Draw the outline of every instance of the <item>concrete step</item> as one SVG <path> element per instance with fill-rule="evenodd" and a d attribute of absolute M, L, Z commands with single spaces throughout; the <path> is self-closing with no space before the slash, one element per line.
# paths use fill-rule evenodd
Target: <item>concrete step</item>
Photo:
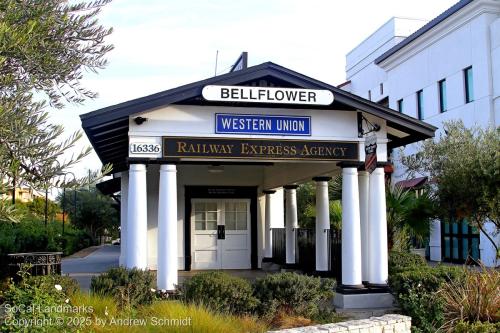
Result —
<path fill-rule="evenodd" d="M 262 262 L 261 268 L 263 271 L 270 272 L 275 272 L 280 270 L 281 268 L 281 266 L 277 264 L 270 262 Z"/>

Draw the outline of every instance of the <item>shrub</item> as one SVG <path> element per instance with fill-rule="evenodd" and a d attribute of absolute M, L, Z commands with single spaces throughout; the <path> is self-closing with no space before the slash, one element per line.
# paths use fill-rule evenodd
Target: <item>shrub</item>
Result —
<path fill-rule="evenodd" d="M 398 273 L 404 271 L 428 266 L 424 258 L 416 254 L 403 252 L 391 251 L 389 254 L 388 269 L 390 275 Z"/>
<path fill-rule="evenodd" d="M 254 285 L 254 295 L 260 300 L 259 313 L 262 315 L 272 316 L 280 311 L 284 311 L 291 314 L 311 318 L 319 314 L 321 303 L 329 299 L 333 296 L 333 292 L 335 281 L 331 279 L 323 279 L 287 272 L 270 275 L 256 281 Z"/>
<path fill-rule="evenodd" d="M 453 329 L 453 333 L 468 333 L 472 332 L 479 333 L 495 333 L 500 332 L 500 323 L 488 323 L 478 322 L 470 323 L 461 321 L 456 324 Z"/>
<path fill-rule="evenodd" d="M 254 310 L 258 303 L 257 299 L 252 295 L 253 291 L 249 282 L 241 278 L 231 276 L 223 272 L 204 272 L 196 275 L 184 282 L 181 288 L 181 292 L 185 301 L 189 303 L 200 304 L 214 311 L 223 313 L 240 314 L 250 313 Z"/>
<path fill-rule="evenodd" d="M 55 331 L 56 327 L 62 331 L 66 331 L 66 321 L 61 323 L 58 319 L 65 315 L 64 310 L 58 311 L 45 311 L 42 309 L 53 308 L 63 308 L 68 306 L 68 295 L 64 288 L 59 288 L 58 284 L 52 284 L 53 280 L 52 276 L 41 276 L 34 280 L 28 276 L 26 268 L 22 268 L 20 272 L 21 278 L 19 283 L 14 283 L 12 279 L 8 282 L 6 290 L 0 291 L 0 303 L 3 303 L 2 316 L 0 323 L 0 332 L 42 332 Z M 35 320 L 39 321 L 44 320 L 44 325 L 30 325 L 28 330 L 24 323 L 32 322 Z"/>
<path fill-rule="evenodd" d="M 77 293 L 78 293 L 80 289 L 77 281 L 70 277 L 61 275 L 51 274 L 52 275 L 40 276 L 32 276 L 26 279 L 26 283 L 35 286 L 48 292 L 53 292 L 54 285 L 60 285 L 66 296 L 71 297 Z"/>
<path fill-rule="evenodd" d="M 133 307 L 143 304 L 151 304 L 155 298 L 155 291 L 154 289 L 156 282 L 154 273 L 146 270 L 134 269 L 129 270 L 122 267 L 112 268 L 106 272 L 98 276 L 94 276 L 91 281 L 91 285 L 90 289 L 93 294 L 105 296 L 113 296 L 120 308 Z"/>
<path fill-rule="evenodd" d="M 416 327 L 416 331 L 431 332 L 435 332 L 444 322 L 444 301 L 437 292 L 442 287 L 444 283 L 461 278 L 464 273 L 462 268 L 447 266 L 440 266 L 433 268 L 427 266 L 394 274 L 389 277 L 389 283 L 404 314 L 412 317 L 412 324 Z"/>
<path fill-rule="evenodd" d="M 440 291 L 440 295 L 444 300 L 444 304 L 445 328 L 451 330 L 456 322 L 496 322 L 500 321 L 500 272 L 495 270 L 488 270 L 483 267 L 483 272 L 477 272 L 465 269 L 465 274 L 462 279 L 452 280 L 444 284 Z"/>
<path fill-rule="evenodd" d="M 68 255 L 93 244 L 90 237 L 85 231 L 75 228 L 69 224 L 65 226 L 65 234 L 62 236 L 62 225 L 58 222 L 49 222 L 46 228 L 43 221 L 34 219 L 36 220 L 24 220 L 19 223 L 0 223 L 0 277 L 7 274 L 8 253 L 51 251 L 62 251 L 64 255 Z"/>

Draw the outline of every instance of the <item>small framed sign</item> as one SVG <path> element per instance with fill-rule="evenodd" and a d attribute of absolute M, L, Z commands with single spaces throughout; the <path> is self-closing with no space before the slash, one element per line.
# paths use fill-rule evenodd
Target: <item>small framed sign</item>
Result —
<path fill-rule="evenodd" d="M 215 116 L 215 133 L 228 134 L 243 134 L 266 135 L 278 135 L 301 136 L 311 136 L 311 117 L 307 116 L 292 116 L 270 115 L 229 114 L 216 113 Z"/>
<path fill-rule="evenodd" d="M 372 133 L 374 134 L 368 135 L 365 139 L 365 170 L 371 173 L 376 169 L 377 163 L 377 138 L 376 134 Z"/>

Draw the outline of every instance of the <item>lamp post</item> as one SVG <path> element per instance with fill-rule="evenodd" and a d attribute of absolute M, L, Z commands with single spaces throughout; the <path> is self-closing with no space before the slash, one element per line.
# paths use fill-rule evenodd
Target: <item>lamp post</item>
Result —
<path fill-rule="evenodd" d="M 65 223 L 65 215 L 66 211 L 65 210 L 66 196 L 65 192 L 66 188 L 64 187 L 63 188 L 62 208 L 63 210 L 62 219 L 62 234 L 64 237 L 65 229 L 64 231 Z"/>

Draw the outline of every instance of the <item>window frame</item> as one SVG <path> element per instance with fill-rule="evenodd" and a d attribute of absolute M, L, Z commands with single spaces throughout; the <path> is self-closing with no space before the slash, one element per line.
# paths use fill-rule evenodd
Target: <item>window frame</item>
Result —
<path fill-rule="evenodd" d="M 404 99 L 402 98 L 398 100 L 397 101 L 397 109 L 399 113 L 403 113 L 404 111 Z"/>
<path fill-rule="evenodd" d="M 417 112 L 417 119 L 422 120 L 424 119 L 423 114 L 423 89 L 416 91 Z"/>
<path fill-rule="evenodd" d="M 464 80 L 464 92 L 465 102 L 466 104 L 470 103 L 474 101 L 474 97 L 473 76 L 473 68 L 474 67 L 470 66 L 463 70 Z M 470 73 L 470 80 L 469 77 L 469 71 Z"/>
<path fill-rule="evenodd" d="M 438 89 L 439 107 L 440 113 L 444 113 L 448 110 L 447 103 L 447 90 L 446 79 L 441 79 L 443 80 L 438 81 Z"/>

